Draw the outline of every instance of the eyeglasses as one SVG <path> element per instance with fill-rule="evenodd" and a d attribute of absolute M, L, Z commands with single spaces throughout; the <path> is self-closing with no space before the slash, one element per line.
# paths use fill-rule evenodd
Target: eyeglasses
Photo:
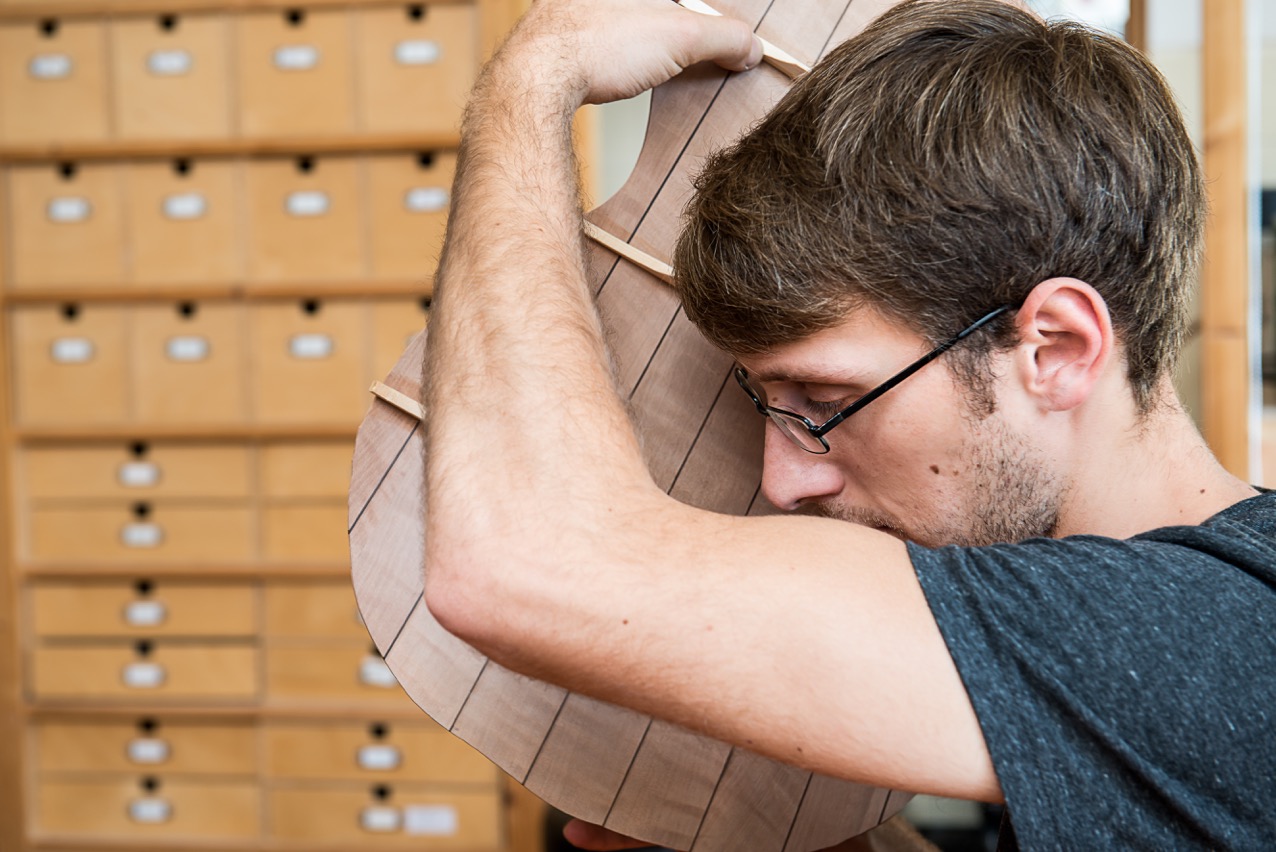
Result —
<path fill-rule="evenodd" d="M 769 417 L 784 435 L 805 451 L 814 454 L 827 454 L 830 449 L 826 436 L 829 431 L 940 356 L 969 335 L 1012 308 L 1005 304 L 982 317 L 963 330 L 860 397 L 853 403 L 819 426 L 807 418 L 794 412 L 766 405 L 761 395 L 749 383 L 747 372 L 742 367 L 736 367 L 734 372 L 736 380 L 754 403 L 759 414 Z"/>

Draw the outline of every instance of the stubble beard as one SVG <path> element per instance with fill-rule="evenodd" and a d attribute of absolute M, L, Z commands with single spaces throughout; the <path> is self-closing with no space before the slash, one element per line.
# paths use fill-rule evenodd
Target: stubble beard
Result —
<path fill-rule="evenodd" d="M 871 527 L 928 547 L 948 545 L 977 546 L 1016 542 L 1035 537 L 1053 537 L 1057 531 L 1066 489 L 1061 486 L 1036 448 L 1019 435 L 1010 431 L 998 416 L 993 415 L 980 419 L 972 418 L 973 427 L 962 457 L 969 459 L 966 480 L 958 489 L 958 498 L 938 516 L 927 518 L 898 518 L 872 509 L 824 504 L 809 507 L 813 513 Z"/>

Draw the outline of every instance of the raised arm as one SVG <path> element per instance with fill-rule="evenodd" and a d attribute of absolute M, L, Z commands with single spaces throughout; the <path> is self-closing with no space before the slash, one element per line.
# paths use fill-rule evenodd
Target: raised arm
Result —
<path fill-rule="evenodd" d="M 687 508 L 653 486 L 622 403 L 613 387 L 603 339 L 584 275 L 570 119 L 580 103 L 627 96 L 662 82 L 693 62 L 712 60 L 739 70 L 759 62 L 758 43 L 741 23 L 688 13 L 667 0 L 539 0 L 480 79 L 467 114 L 451 221 L 434 302 L 427 365 L 427 604 L 444 625 L 505 666 L 679 723 L 776 758 L 840 777 L 912 790 L 995 799 L 1000 793 L 973 713 L 899 540 L 858 526 L 810 517 L 732 518 Z"/>

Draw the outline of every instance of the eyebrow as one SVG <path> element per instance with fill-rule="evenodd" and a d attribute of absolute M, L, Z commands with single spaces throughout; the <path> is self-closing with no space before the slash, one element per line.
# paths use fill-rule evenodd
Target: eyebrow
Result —
<path fill-rule="evenodd" d="M 756 373 L 745 370 L 748 376 L 762 383 L 773 382 L 803 384 L 817 384 L 860 388 L 869 386 L 872 382 L 861 373 L 842 372 L 836 373 L 804 372 L 799 374 L 783 371 L 760 371 Z"/>

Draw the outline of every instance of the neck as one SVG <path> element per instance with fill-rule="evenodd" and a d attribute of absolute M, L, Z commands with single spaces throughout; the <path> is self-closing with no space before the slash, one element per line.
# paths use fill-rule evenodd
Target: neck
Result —
<path fill-rule="evenodd" d="M 1139 416 L 1126 393 L 1108 406 L 1079 415 L 1076 436 L 1078 453 L 1057 534 L 1061 536 L 1084 533 L 1124 538 L 1161 527 L 1198 524 L 1226 508 L 1257 493 L 1250 485 L 1225 470 L 1209 449 L 1167 380 L 1159 390 L 1158 403 L 1152 412 Z M 1119 415 L 1114 421 L 1125 426 L 1114 429 L 1113 407 Z"/>

